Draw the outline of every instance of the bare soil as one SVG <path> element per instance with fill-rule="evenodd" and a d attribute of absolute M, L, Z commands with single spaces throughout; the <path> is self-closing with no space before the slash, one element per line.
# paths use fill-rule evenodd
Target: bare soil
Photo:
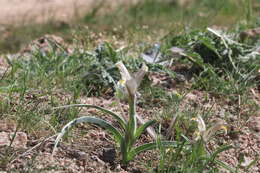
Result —
<path fill-rule="evenodd" d="M 121 3 L 126 3 L 128 4 L 137 2 L 137 0 L 130 0 L 126 1 L 120 0 L 108 0 L 104 1 L 100 0 L 0 0 L 0 25 L 3 24 L 18 24 L 30 22 L 42 22 L 46 21 L 50 19 L 55 19 L 65 21 L 71 20 L 75 17 L 81 16 L 88 11 L 92 9 L 94 5 L 99 4 L 105 4 L 112 8 Z"/>

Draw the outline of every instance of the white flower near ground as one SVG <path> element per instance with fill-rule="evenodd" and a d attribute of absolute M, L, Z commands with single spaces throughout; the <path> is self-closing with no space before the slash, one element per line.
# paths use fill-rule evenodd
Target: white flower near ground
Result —
<path fill-rule="evenodd" d="M 135 97 L 137 93 L 137 89 L 139 86 L 145 74 L 148 70 L 148 68 L 144 63 L 142 66 L 140 70 L 136 73 L 132 75 L 127 69 L 121 60 L 120 62 L 116 63 L 116 67 L 119 69 L 121 76 L 121 80 L 118 81 L 117 86 L 117 91 L 121 96 L 124 95 L 125 97 L 129 97 L 130 96 Z"/>
<path fill-rule="evenodd" d="M 206 142 L 218 131 L 222 129 L 224 130 L 225 134 L 227 134 L 227 125 L 223 123 L 219 122 L 214 125 L 211 127 L 207 129 L 204 121 L 200 115 L 198 115 L 198 117 L 190 119 L 196 121 L 198 124 L 198 131 L 195 132 L 195 140 L 198 140 L 202 138 L 203 141 Z"/>

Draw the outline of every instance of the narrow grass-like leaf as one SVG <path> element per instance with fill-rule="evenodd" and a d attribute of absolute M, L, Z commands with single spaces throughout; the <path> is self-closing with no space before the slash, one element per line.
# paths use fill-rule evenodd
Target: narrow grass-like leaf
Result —
<path fill-rule="evenodd" d="M 214 160 L 215 163 L 222 167 L 226 169 L 232 173 L 236 173 L 236 171 L 232 168 L 223 162 L 219 160 Z"/>
<path fill-rule="evenodd" d="M 125 124 L 127 124 L 125 120 L 120 116 L 113 112 L 109 110 L 95 105 L 85 104 L 73 104 L 69 105 L 66 105 L 58 107 L 53 108 L 56 109 L 66 108 L 75 107 L 81 107 L 94 108 L 98 110 L 108 114 L 114 117 L 119 123 L 122 128 L 125 129 L 127 125 Z"/>
<path fill-rule="evenodd" d="M 63 136 L 69 129 L 71 127 L 76 124 L 84 122 L 91 123 L 95 124 L 101 127 L 106 129 L 107 130 L 112 133 L 116 141 L 116 142 L 120 143 L 122 140 L 122 135 L 119 130 L 106 121 L 98 118 L 87 116 L 83 116 L 85 117 L 82 117 L 75 119 L 64 126 L 62 130 L 58 135 L 55 141 L 54 150 L 53 148 L 53 153 L 54 153 L 56 149 L 59 142 Z"/>
<path fill-rule="evenodd" d="M 134 136 L 134 141 L 136 141 L 145 130 L 150 126 L 156 123 L 156 121 L 155 120 L 152 120 L 148 121 L 144 124 L 139 127 L 136 131 L 135 135 Z"/>
<path fill-rule="evenodd" d="M 143 152 L 149 150 L 156 149 L 158 146 L 159 145 L 155 142 L 151 142 L 153 143 L 148 143 L 135 147 L 129 154 L 128 159 L 131 160 L 138 154 L 141 152 Z M 174 141 L 161 141 L 160 144 L 161 146 L 168 147 L 174 147 L 178 144 Z"/>
<path fill-rule="evenodd" d="M 250 168 L 251 167 L 256 164 L 259 159 L 259 157 L 255 159 L 246 167 L 245 171 L 246 170 L 248 172 Z"/>
<path fill-rule="evenodd" d="M 218 154 L 222 152 L 230 149 L 234 147 L 230 145 L 226 145 L 222 147 L 221 146 L 218 150 L 217 148 L 217 151 L 216 151 L 212 154 L 211 159 L 214 160 L 217 156 Z"/>
<path fill-rule="evenodd" d="M 230 145 L 227 145 L 220 147 L 208 157 L 205 159 L 206 161 L 205 165 L 207 165 L 212 162 L 215 162 L 215 158 L 216 158 L 218 154 L 224 151 L 231 149 L 233 147 Z M 222 164 L 224 164 L 223 162 Z"/>

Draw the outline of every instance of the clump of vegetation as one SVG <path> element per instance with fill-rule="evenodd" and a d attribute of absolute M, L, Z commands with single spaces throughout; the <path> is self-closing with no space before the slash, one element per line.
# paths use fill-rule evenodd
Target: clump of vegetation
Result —
<path fill-rule="evenodd" d="M 93 62 L 86 72 L 86 73 L 83 77 L 83 82 L 84 82 L 86 86 L 90 87 L 90 91 L 87 93 L 90 95 L 96 95 L 101 93 L 105 93 L 108 90 L 115 87 L 116 83 L 117 80 L 118 82 L 119 77 L 118 77 L 116 69 L 114 65 L 117 61 L 121 60 L 122 58 L 119 53 L 114 50 L 109 43 L 103 43 L 99 45 L 98 46 L 93 53 Z"/>
<path fill-rule="evenodd" d="M 121 84 L 125 86 L 124 90 L 122 94 L 127 98 L 129 106 L 129 118 L 127 122 L 123 117 L 103 108 L 97 106 L 81 104 L 77 105 L 71 105 L 59 107 L 59 108 L 80 107 L 86 107 L 95 108 L 104 112 L 112 116 L 117 120 L 121 128 L 122 129 L 116 129 L 113 125 L 106 121 L 95 117 L 86 116 L 78 118 L 70 122 L 64 126 L 61 132 L 58 136 L 55 142 L 54 150 L 55 150 L 59 142 L 62 137 L 68 130 L 72 126 L 78 123 L 86 122 L 95 124 L 108 130 L 114 136 L 116 143 L 120 149 L 121 154 L 122 158 L 122 164 L 124 165 L 128 164 L 129 161 L 133 160 L 136 155 L 141 152 L 144 151 L 156 148 L 157 144 L 156 142 L 152 143 L 143 144 L 140 146 L 135 147 L 136 140 L 138 140 L 142 133 L 150 126 L 156 123 L 153 119 L 145 123 L 139 127 L 137 127 L 136 99 L 137 89 L 140 84 L 142 79 L 147 71 L 147 66 L 144 64 L 140 71 L 134 76 L 130 75 L 130 74 L 122 62 L 118 62 L 117 65 L 120 71 L 122 78 Z M 166 141 L 162 141 L 160 145 L 175 145 L 175 142 Z"/>
<path fill-rule="evenodd" d="M 117 120 L 120 126 L 120 129 L 115 128 L 111 123 L 96 117 L 84 116 L 73 120 L 63 127 L 56 140 L 53 152 L 55 151 L 62 137 L 73 125 L 84 122 L 95 124 L 108 130 L 113 136 L 117 145 L 120 149 L 120 153 L 122 157 L 122 164 L 126 166 L 129 162 L 133 160 L 135 156 L 141 152 L 153 149 L 159 148 L 162 155 L 171 155 L 171 162 L 180 157 L 182 152 L 192 152 L 192 155 L 188 156 L 187 165 L 183 168 L 176 166 L 166 166 L 165 163 L 170 164 L 164 157 L 155 172 L 175 171 L 188 172 L 187 168 L 190 167 L 189 171 L 195 169 L 198 171 L 204 170 L 207 165 L 213 163 L 218 164 L 230 170 L 233 170 L 220 161 L 215 159 L 220 152 L 230 149 L 230 146 L 222 147 L 213 153 L 207 153 L 205 149 L 206 149 L 204 144 L 207 143 L 214 133 L 222 128 L 226 131 L 226 125 L 220 123 L 215 125 L 207 130 L 203 119 L 199 116 L 193 119 L 198 122 L 198 130 L 196 133 L 196 138 L 191 140 L 183 135 L 180 135 L 184 138 L 178 138 L 178 141 L 165 141 L 153 132 L 149 134 L 156 139 L 156 142 L 143 144 L 139 146 L 135 146 L 136 141 L 137 141 L 142 133 L 156 122 L 155 120 L 148 121 L 139 127 L 137 126 L 136 99 L 137 89 L 148 67 L 144 64 L 141 69 L 135 75 L 131 75 L 121 61 L 117 65 L 123 78 L 119 81 L 120 87 L 117 92 L 121 94 L 121 98 L 125 97 L 128 101 L 129 109 L 129 119 L 127 120 L 122 116 L 116 114 L 106 109 L 93 105 L 79 104 L 56 107 L 58 108 L 83 107 L 94 108 L 110 115 Z M 201 167 L 195 166 L 198 161 Z M 168 158 L 169 160 L 169 156 L 162 156 Z"/>
<path fill-rule="evenodd" d="M 197 74 L 198 76 L 196 82 L 194 83 L 194 87 L 217 92 L 228 93 L 228 94 L 235 93 L 242 93 L 246 87 L 253 85 L 258 78 L 259 60 L 259 55 L 257 43 L 254 43 L 250 45 L 246 44 L 240 43 L 238 39 L 238 34 L 231 33 L 227 33 L 209 28 L 204 31 L 193 31 L 193 32 L 173 37 L 170 42 L 170 45 L 179 47 L 185 49 L 185 55 L 189 61 L 193 64 L 193 69 L 197 69 Z"/>
<path fill-rule="evenodd" d="M 156 173 L 169 172 L 190 172 L 192 171 L 197 173 L 205 171 L 214 172 L 218 172 L 218 166 L 222 167 L 227 170 L 231 172 L 235 172 L 235 170 L 231 167 L 218 159 L 217 160 L 217 156 L 221 153 L 232 148 L 232 146 L 228 145 L 224 145 L 218 148 L 213 151 L 208 151 L 207 145 L 210 141 L 210 140 L 217 131 L 223 128 L 227 134 L 227 125 L 220 122 L 207 129 L 204 121 L 200 115 L 196 117 L 189 120 L 189 121 L 194 120 L 198 122 L 197 129 L 194 133 L 192 138 L 187 137 L 184 133 L 184 129 L 176 127 L 179 125 L 175 125 L 175 134 L 177 142 L 177 147 L 168 149 L 160 145 L 160 140 L 158 141 L 158 145 L 160 152 L 160 161 L 157 168 L 152 171 Z M 193 124 L 189 124 L 191 128 Z"/>

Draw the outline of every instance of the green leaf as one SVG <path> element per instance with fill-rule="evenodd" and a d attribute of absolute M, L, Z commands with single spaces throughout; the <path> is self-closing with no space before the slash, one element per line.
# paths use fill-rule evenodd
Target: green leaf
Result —
<path fill-rule="evenodd" d="M 219 59 L 221 59 L 221 56 L 218 52 L 217 47 L 216 49 L 215 45 L 212 44 L 210 39 L 206 37 L 205 37 L 201 39 L 200 39 L 205 46 L 216 54 Z"/>
<path fill-rule="evenodd" d="M 194 64 L 195 64 L 201 68 L 204 69 L 205 67 L 204 68 L 205 65 L 202 58 L 198 53 L 194 52 L 188 52 L 186 58 L 188 58 L 188 60 L 192 62 Z"/>
<path fill-rule="evenodd" d="M 126 129 L 127 125 L 126 121 L 120 116 L 113 112 L 107 109 L 105 109 L 101 107 L 95 105 L 83 104 L 70 104 L 72 105 L 67 105 L 53 108 L 56 109 L 66 108 L 75 107 L 81 107 L 94 108 L 101 111 L 102 112 L 106 113 L 114 117 L 119 123 L 121 127 L 121 128 Z"/>
<path fill-rule="evenodd" d="M 219 148 L 211 155 L 211 159 L 214 160 L 217 156 L 218 154 L 222 152 L 230 149 L 234 147 L 230 145 L 226 145 L 224 146 L 223 146 Z"/>
<path fill-rule="evenodd" d="M 214 160 L 215 163 L 226 169 L 232 173 L 236 173 L 236 171 L 225 163 L 221 161 L 217 160 Z"/>
<path fill-rule="evenodd" d="M 128 162 L 128 158 L 127 160 L 128 156 L 128 152 L 127 141 L 124 139 L 126 138 L 122 139 L 121 144 L 120 142 L 120 147 L 122 158 L 122 163 L 126 165 Z"/>
<path fill-rule="evenodd" d="M 153 143 L 148 143 L 138 146 L 131 150 L 131 151 L 128 156 L 128 160 L 132 160 L 135 156 L 141 152 L 143 152 L 149 150 L 156 149 L 158 145 L 157 144 L 156 142 L 151 142 Z M 174 141 L 161 141 L 160 144 L 161 146 L 168 147 L 174 147 L 178 144 Z"/>
<path fill-rule="evenodd" d="M 101 127 L 106 129 L 107 130 L 111 133 L 112 133 L 115 138 L 116 142 L 120 143 L 122 140 L 123 139 L 122 135 L 119 130 L 106 121 L 95 117 L 85 116 L 73 120 L 68 123 L 63 127 L 61 132 L 58 135 L 55 141 L 54 150 L 53 148 L 53 153 L 54 153 L 56 149 L 59 142 L 63 136 L 69 129 L 71 127 L 76 124 L 84 122 L 91 123 L 95 124 Z"/>
<path fill-rule="evenodd" d="M 246 168 L 245 170 L 248 171 L 250 168 L 251 167 L 256 164 L 260 157 L 258 157 L 252 161 Z"/>
<path fill-rule="evenodd" d="M 136 141 L 145 130 L 150 126 L 156 123 L 156 121 L 155 120 L 151 120 L 149 121 L 148 121 L 142 125 L 137 129 L 135 134 L 134 137 L 134 141 Z"/>

